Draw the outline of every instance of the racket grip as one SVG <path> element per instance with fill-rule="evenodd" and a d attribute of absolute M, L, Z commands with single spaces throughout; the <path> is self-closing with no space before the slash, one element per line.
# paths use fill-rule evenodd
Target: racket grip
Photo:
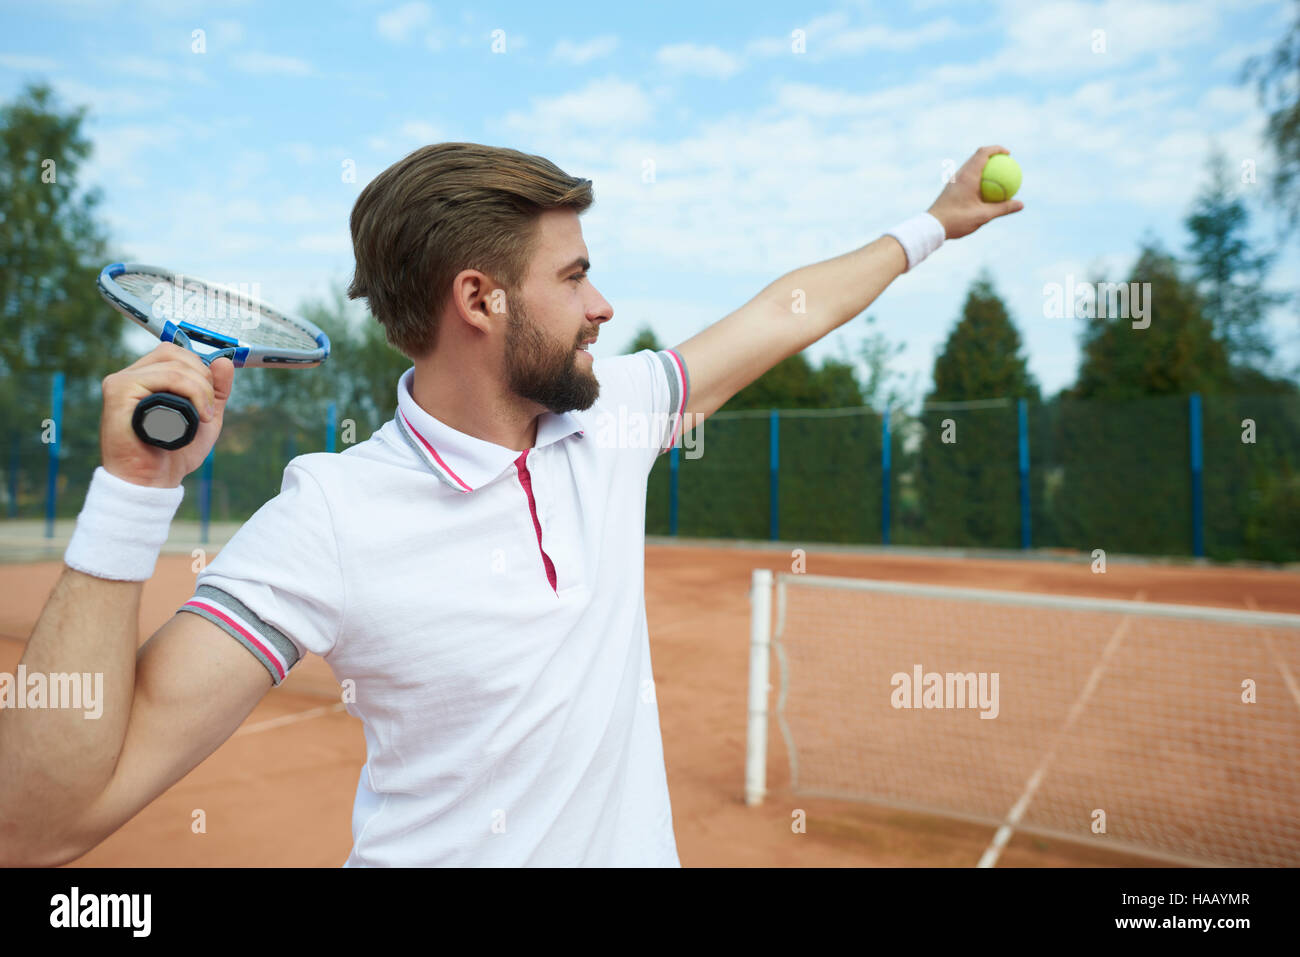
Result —
<path fill-rule="evenodd" d="M 200 422 L 199 415 L 190 400 L 174 393 L 158 392 L 144 398 L 137 405 L 132 418 L 133 429 L 138 437 L 145 443 L 168 450 L 180 448 L 190 443 L 196 435 Z"/>

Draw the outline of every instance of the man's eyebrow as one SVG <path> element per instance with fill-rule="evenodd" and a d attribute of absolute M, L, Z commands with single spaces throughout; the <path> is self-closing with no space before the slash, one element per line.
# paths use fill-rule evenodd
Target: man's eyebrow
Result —
<path fill-rule="evenodd" d="M 556 275 L 560 276 L 573 270 L 578 267 L 581 267 L 583 271 L 589 270 L 591 263 L 584 257 L 581 256 L 562 267 L 557 271 Z"/>

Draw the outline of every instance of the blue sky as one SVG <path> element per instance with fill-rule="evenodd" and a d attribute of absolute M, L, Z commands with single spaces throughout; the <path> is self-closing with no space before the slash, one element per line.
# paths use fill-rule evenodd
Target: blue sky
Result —
<path fill-rule="evenodd" d="M 1260 183 L 1242 187 L 1253 215 L 1253 236 L 1268 246 L 1278 222 L 1266 199 L 1272 161 L 1262 137 L 1266 115 L 1236 74 L 1247 56 L 1269 50 L 1293 16 L 1290 2 L 1063 2 L 1056 0 L 888 3 L 526 4 L 147 2 L 0 2 L 0 97 L 11 99 L 28 80 L 48 80 L 66 104 L 86 104 L 95 153 L 87 178 L 103 188 L 114 257 L 149 262 L 222 281 L 258 283 L 264 298 L 291 308 L 352 275 L 348 214 L 361 187 L 388 165 L 425 142 L 471 140 L 544 154 L 567 171 L 593 179 L 597 204 L 582 218 L 595 283 L 616 310 L 594 353 L 615 355 L 646 322 L 673 346 L 729 312 L 787 270 L 857 248 L 934 201 L 946 160 L 958 164 L 984 143 L 1004 144 L 1024 169 L 1023 211 L 946 246 L 889 288 L 868 311 L 887 335 L 906 344 L 897 365 L 923 388 L 976 272 L 988 266 L 1025 340 L 1032 370 L 1049 392 L 1074 380 L 1080 319 L 1044 318 L 1044 284 L 1095 277 L 1124 281 L 1144 234 L 1182 255 L 1188 239 L 1182 221 L 1202 185 L 1211 141 L 1222 145 L 1234 166 L 1254 162 Z M 1294 304 L 1270 316 L 1284 363 L 1300 358 L 1300 326 Z M 865 331 L 861 317 L 807 350 L 813 360 L 854 350 Z M 1300 288 L 1300 260 L 1293 242 L 1271 274 L 1274 289 Z M 791 51 L 795 30 L 804 31 L 805 53 Z M 344 163 L 355 163 L 355 183 L 343 178 Z"/>

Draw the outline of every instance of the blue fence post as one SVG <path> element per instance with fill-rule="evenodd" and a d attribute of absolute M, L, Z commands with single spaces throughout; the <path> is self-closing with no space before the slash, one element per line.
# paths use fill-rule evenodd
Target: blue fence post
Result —
<path fill-rule="evenodd" d="M 887 402 L 882 420 L 882 467 L 881 502 L 882 544 L 890 545 L 891 500 L 890 496 L 891 480 L 891 440 L 890 423 L 891 407 Z"/>
<path fill-rule="evenodd" d="M 1193 392 L 1189 397 L 1189 435 L 1191 476 L 1193 552 L 1196 557 L 1204 557 L 1203 501 L 1202 496 L 1202 470 L 1203 464 L 1201 395 Z"/>
<path fill-rule="evenodd" d="M 204 461 L 200 485 L 201 543 L 205 545 L 209 542 L 209 529 L 211 506 L 211 492 L 214 470 L 215 444 Z"/>
<path fill-rule="evenodd" d="M 1018 401 L 1019 484 L 1019 494 L 1021 517 L 1021 547 L 1026 550 L 1030 549 L 1032 540 L 1029 475 L 1029 443 L 1027 413 L 1027 400 L 1021 397 Z"/>
<path fill-rule="evenodd" d="M 777 540 L 779 536 L 779 410 L 773 408 L 770 412 L 770 436 L 769 440 L 770 458 L 769 470 L 770 474 L 770 503 L 769 534 L 770 540 Z"/>
<path fill-rule="evenodd" d="M 330 401 L 328 405 L 327 416 L 327 430 L 326 451 L 330 453 L 335 452 L 336 414 L 336 401 Z"/>
<path fill-rule="evenodd" d="M 670 512 L 669 520 L 670 528 L 670 535 L 674 536 L 678 535 L 678 487 L 679 465 L 679 446 L 675 444 L 670 447 L 670 500 L 669 504 Z"/>
<path fill-rule="evenodd" d="M 56 372 L 53 377 L 51 401 L 52 407 L 53 440 L 49 444 L 47 472 L 46 525 L 45 538 L 53 539 L 56 507 L 59 451 L 61 439 L 62 414 L 64 383 L 64 372 Z"/>

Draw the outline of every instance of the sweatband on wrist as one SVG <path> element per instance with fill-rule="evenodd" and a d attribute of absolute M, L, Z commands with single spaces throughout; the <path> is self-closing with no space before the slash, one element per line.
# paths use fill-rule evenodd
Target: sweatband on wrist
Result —
<path fill-rule="evenodd" d="M 896 238 L 905 250 L 909 271 L 942 245 L 946 237 L 945 229 L 938 219 L 928 212 L 912 216 L 884 234 Z"/>
<path fill-rule="evenodd" d="M 96 468 L 74 530 L 64 555 L 64 562 L 73 569 L 98 578 L 123 581 L 145 581 L 152 577 L 160 550 L 167 538 L 170 524 L 184 496 L 184 487 L 158 488 L 136 485 L 108 473 L 102 465 Z"/>

